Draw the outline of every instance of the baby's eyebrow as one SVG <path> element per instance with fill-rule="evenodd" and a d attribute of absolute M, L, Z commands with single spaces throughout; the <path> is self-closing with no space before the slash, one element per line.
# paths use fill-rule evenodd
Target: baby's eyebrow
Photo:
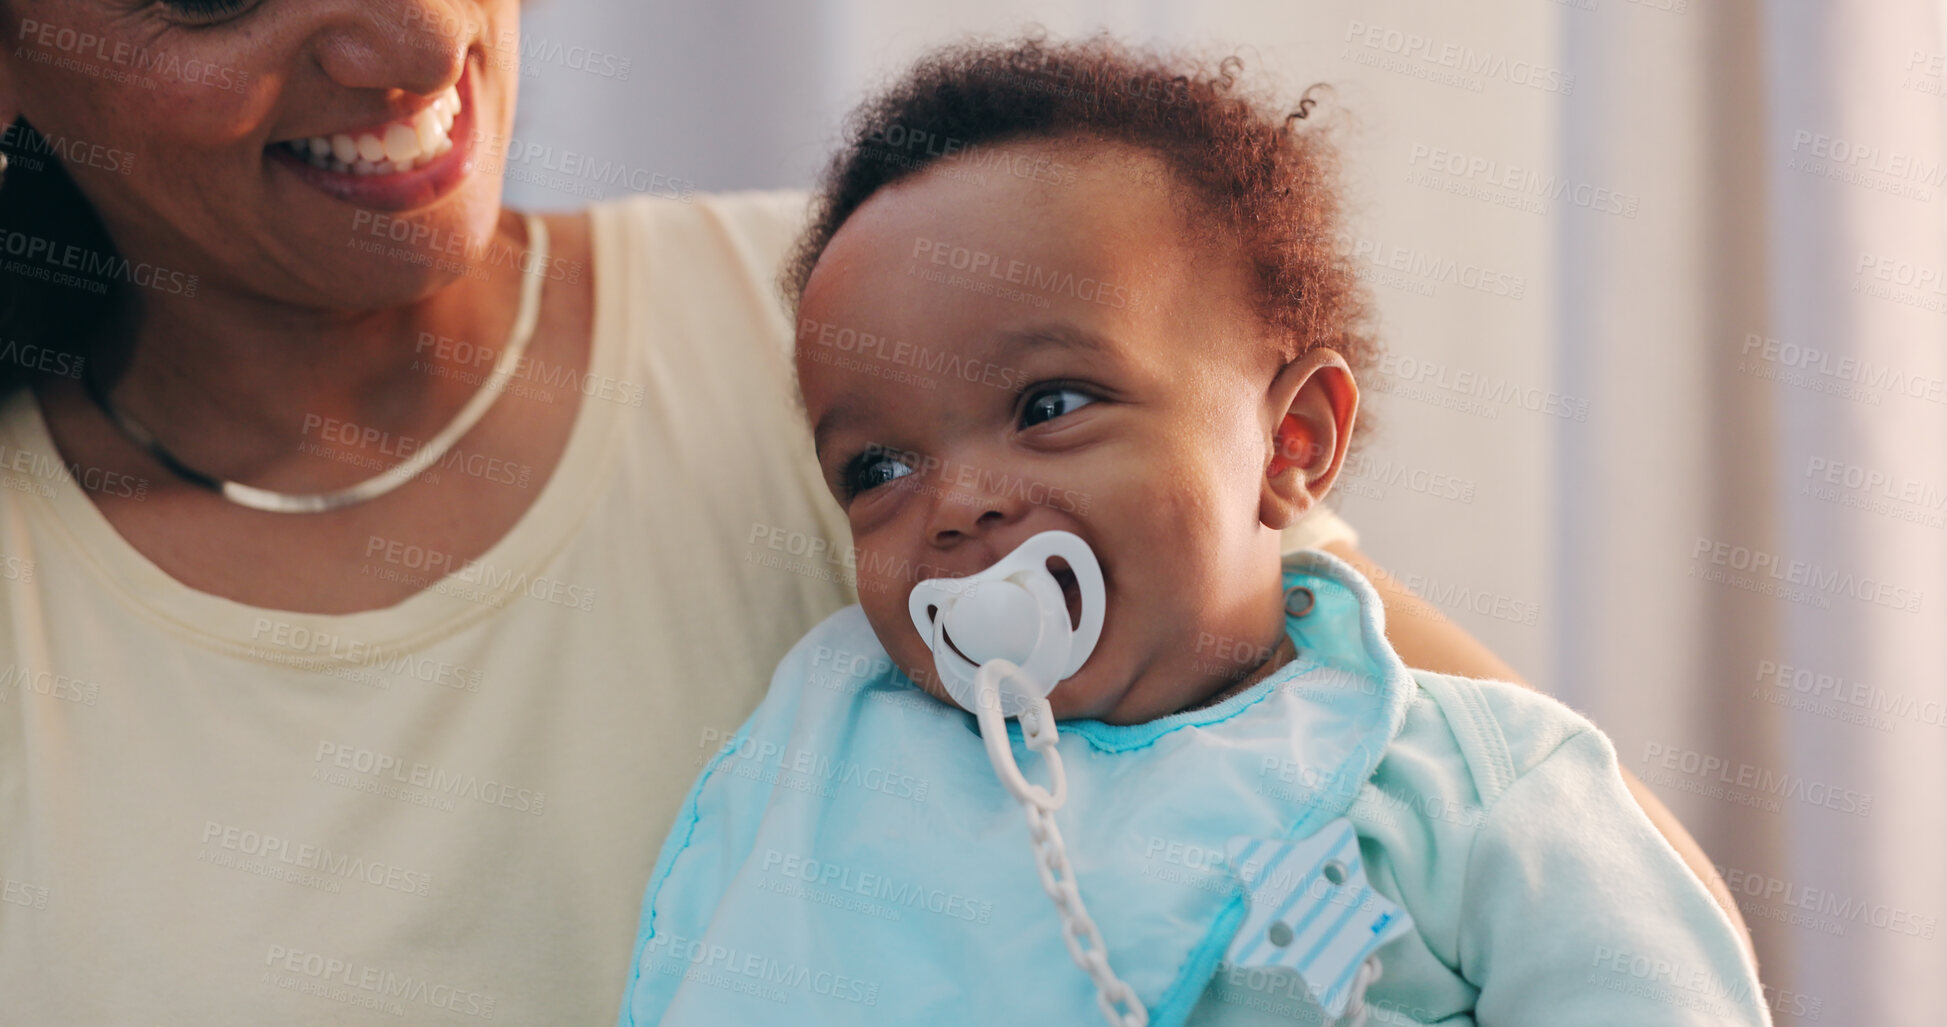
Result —
<path fill-rule="evenodd" d="M 843 398 L 838 400 L 820 416 L 813 430 L 814 450 L 822 456 L 828 436 L 839 429 L 858 420 L 861 409 L 860 405 L 849 398 Z"/>
<path fill-rule="evenodd" d="M 1104 356 L 1112 355 L 1116 348 L 1113 342 L 1105 336 L 1079 326 L 1064 322 L 1055 322 L 1002 332 L 994 352 L 994 362 L 1003 364 L 1027 351 L 1044 348 L 1059 348 L 1086 352 Z"/>

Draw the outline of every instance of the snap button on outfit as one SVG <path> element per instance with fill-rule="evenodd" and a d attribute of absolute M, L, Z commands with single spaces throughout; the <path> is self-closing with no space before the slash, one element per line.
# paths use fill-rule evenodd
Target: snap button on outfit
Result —
<path fill-rule="evenodd" d="M 1288 616 L 1302 617 L 1310 613 L 1315 605 L 1315 595 L 1307 586 L 1293 586 L 1284 593 L 1284 609 Z"/>

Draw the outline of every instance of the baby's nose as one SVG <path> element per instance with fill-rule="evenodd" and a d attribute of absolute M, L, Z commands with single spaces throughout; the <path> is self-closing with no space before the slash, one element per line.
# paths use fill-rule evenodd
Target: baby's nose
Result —
<path fill-rule="evenodd" d="M 933 544 L 943 546 L 955 544 L 965 539 L 980 537 L 1019 522 L 1032 505 L 1025 496 L 1025 490 L 1007 488 L 1004 475 L 982 475 L 978 480 L 962 482 L 959 476 L 943 485 L 933 504 L 928 534 Z"/>
<path fill-rule="evenodd" d="M 970 516 L 958 516 L 936 517 L 932 532 L 932 538 L 936 545 L 949 545 L 966 538 L 971 538 L 986 534 L 1006 523 L 1011 519 L 1005 511 L 989 508 Z"/>

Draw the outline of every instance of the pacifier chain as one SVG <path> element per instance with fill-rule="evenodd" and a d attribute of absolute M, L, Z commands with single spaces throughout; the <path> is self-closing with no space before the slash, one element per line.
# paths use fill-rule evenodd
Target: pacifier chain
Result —
<path fill-rule="evenodd" d="M 1109 965 L 1105 941 L 1087 911 L 1079 891 L 1054 814 L 1066 799 L 1065 771 L 1056 744 L 1059 738 L 1050 704 L 1043 697 L 1019 716 L 1026 744 L 1047 761 L 1052 790 L 1028 783 L 1014 759 L 1000 707 L 1001 682 L 1020 675 L 1020 668 L 1003 658 L 982 663 L 976 676 L 976 715 L 989 758 L 1004 786 L 1024 808 L 1041 884 L 1054 904 L 1062 924 L 1063 939 L 1074 962 L 1088 974 L 1097 988 L 1097 1005 L 1109 1023 L 1123 1027 L 1147 1027 L 1147 1011 L 1128 984 L 1120 979 Z"/>
<path fill-rule="evenodd" d="M 1130 986 L 1110 968 L 1105 942 L 1084 905 L 1054 814 L 1066 800 L 1066 782 L 1049 692 L 1080 669 L 1099 639 L 1106 600 L 1100 566 L 1086 542 L 1070 532 L 1050 531 L 1033 536 L 989 568 L 964 578 L 927 579 L 915 587 L 908 600 L 913 624 L 932 649 L 943 687 L 957 703 L 975 714 L 989 759 L 1003 786 L 1024 808 L 1041 884 L 1056 907 L 1068 953 L 1096 984 L 1098 1008 L 1114 1027 L 1148 1027 L 1147 1011 Z M 1041 754 L 1049 769 L 1050 788 L 1029 783 L 1016 764 L 1005 725 L 1008 717 L 1019 717 L 1028 748 Z M 1071 625 L 1064 595 L 1047 563 L 1054 557 L 1066 562 L 1080 595 L 1080 614 Z"/>
<path fill-rule="evenodd" d="M 1335 1022 L 1338 1027 L 1364 1027 L 1367 1017 L 1366 994 L 1371 985 L 1380 978 L 1382 970 L 1379 958 L 1375 955 L 1367 958 L 1360 966 L 1349 989 L 1350 998 L 1344 1015 Z"/>

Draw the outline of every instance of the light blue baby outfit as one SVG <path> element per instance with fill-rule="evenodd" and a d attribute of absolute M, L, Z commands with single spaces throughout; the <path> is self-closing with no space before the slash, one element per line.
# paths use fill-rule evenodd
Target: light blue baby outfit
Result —
<path fill-rule="evenodd" d="M 1324 1014 L 1292 972 L 1225 958 L 1259 886 L 1226 864 L 1232 839 L 1306 839 L 1347 818 L 1358 833 L 1352 868 L 1411 915 L 1412 930 L 1376 950 L 1384 973 L 1367 994 L 1369 1023 L 1468 1025 L 1766 1025 L 1763 991 L 1729 921 L 1626 793 L 1609 740 L 1562 704 L 1517 686 L 1407 670 L 1384 639 L 1382 605 L 1368 582 L 1331 555 L 1309 549 L 1285 557 L 1285 587 L 1309 589 L 1314 601 L 1286 624 L 1299 656 L 1253 687 L 1216 705 L 1129 727 L 1074 720 L 1060 726 L 1070 796 L 1056 816 L 1085 902 L 1108 946 L 1110 963 L 1160 1025 L 1324 1023 Z M 891 665 L 858 607 L 838 612 L 800 641 L 780 664 L 766 700 L 708 763 L 672 828 L 647 890 L 622 1025 L 795 1024 L 988 1025 L 1100 1023 L 1093 984 L 1070 960 L 1055 911 L 1040 885 L 1021 812 L 993 775 L 971 715 L 925 695 Z M 1013 724 L 1016 758 L 1031 781 L 1046 775 Z"/>

